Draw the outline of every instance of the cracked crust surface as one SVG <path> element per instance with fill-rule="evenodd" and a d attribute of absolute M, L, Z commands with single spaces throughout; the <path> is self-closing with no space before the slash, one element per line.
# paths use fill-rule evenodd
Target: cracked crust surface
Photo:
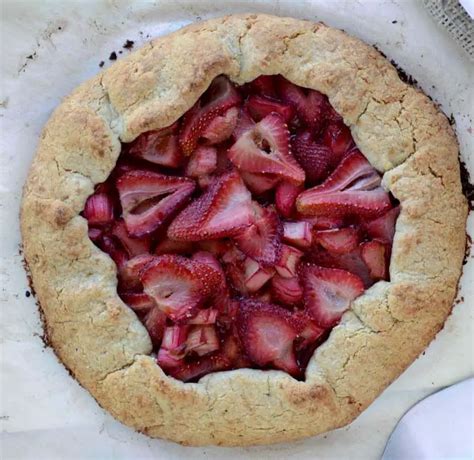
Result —
<path fill-rule="evenodd" d="M 341 31 L 307 21 L 263 15 L 235 15 L 195 24 L 157 39 L 79 87 L 57 108 L 45 128 L 24 189 L 21 220 L 25 255 L 45 318 L 49 336 L 57 355 L 103 407 L 126 424 L 149 435 L 192 445 L 248 445 L 287 441 L 324 432 L 351 422 L 416 358 L 442 328 L 451 308 L 461 270 L 465 244 L 466 202 L 461 192 L 457 143 L 448 122 L 424 94 L 400 81 L 395 69 L 374 49 Z M 325 343 L 317 349 L 308 366 L 304 383 L 282 372 L 243 369 L 207 375 L 198 383 L 184 384 L 165 375 L 151 356 L 151 340 L 141 322 L 116 294 L 116 270 L 113 261 L 92 244 L 87 235 L 87 222 L 79 215 L 95 184 L 106 180 L 120 152 L 120 141 L 129 142 L 144 131 L 168 126 L 190 108 L 218 74 L 225 74 L 238 85 L 264 74 L 281 74 L 299 86 L 315 89 L 327 94 L 332 105 L 344 118 L 361 150 L 375 167 L 384 173 L 384 185 L 401 203 L 390 268 L 390 282 L 378 282 L 357 299 Z"/>

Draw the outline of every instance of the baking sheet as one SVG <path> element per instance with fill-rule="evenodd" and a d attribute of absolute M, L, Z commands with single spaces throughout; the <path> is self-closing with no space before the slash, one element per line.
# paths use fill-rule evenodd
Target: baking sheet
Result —
<path fill-rule="evenodd" d="M 55 106 L 77 85 L 97 72 L 102 60 L 107 68 L 112 62 L 113 52 L 120 58 L 130 52 L 122 46 L 130 39 L 137 48 L 151 37 L 164 34 L 192 21 L 234 12 L 264 12 L 323 21 L 372 43 L 417 79 L 421 87 L 437 101 L 448 115 L 454 115 L 463 158 L 474 172 L 473 120 L 473 68 L 448 35 L 438 28 L 418 1 L 357 1 L 353 0 L 257 1 L 77 1 L 2 1 L 1 29 L 2 41 L 0 104 L 0 336 L 1 340 L 0 409 L 1 438 L 0 455 L 3 459 L 126 459 L 130 458 L 189 459 L 285 459 L 293 456 L 302 459 L 351 458 L 375 459 L 380 457 L 389 435 L 399 418 L 410 406 L 430 393 L 473 374 L 473 343 L 474 265 L 471 260 L 465 268 L 457 303 L 445 327 L 424 354 L 351 425 L 328 434 L 289 444 L 251 448 L 185 448 L 169 442 L 149 439 L 123 426 L 102 410 L 85 390 L 69 376 L 50 349 L 44 347 L 41 338 L 42 330 L 34 299 L 30 296 L 19 250 L 18 216 L 21 190 L 41 129 Z M 474 222 L 472 215 L 468 226 L 472 230 Z"/>

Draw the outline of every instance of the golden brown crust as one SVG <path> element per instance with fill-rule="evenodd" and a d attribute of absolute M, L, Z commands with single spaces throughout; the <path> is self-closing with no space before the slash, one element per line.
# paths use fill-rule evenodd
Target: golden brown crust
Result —
<path fill-rule="evenodd" d="M 400 81 L 395 69 L 374 49 L 340 31 L 306 21 L 262 15 L 238 15 L 198 23 L 158 39 L 81 86 L 58 107 L 45 128 L 24 191 L 21 220 L 25 254 L 45 317 L 51 342 L 62 361 L 105 408 L 123 422 L 147 434 L 187 444 L 249 445 L 279 442 L 317 434 L 349 423 L 418 356 L 439 331 L 450 311 L 460 274 L 465 242 L 466 203 L 461 193 L 457 142 L 446 119 L 422 93 Z M 400 201 L 403 209 L 397 223 L 390 270 L 391 282 L 379 282 L 360 297 L 310 361 L 305 382 L 298 382 L 282 372 L 245 369 L 205 376 L 198 384 L 185 384 L 165 376 L 150 356 L 151 343 L 145 328 L 116 295 L 116 271 L 112 260 L 96 248 L 87 237 L 87 224 L 79 214 L 94 185 L 108 176 L 120 152 L 120 141 L 131 141 L 143 131 L 169 125 L 189 109 L 218 74 L 226 74 L 237 83 L 247 82 L 262 74 L 282 74 L 296 84 L 324 92 L 352 130 L 358 145 L 374 166 L 385 173 L 384 184 Z"/>

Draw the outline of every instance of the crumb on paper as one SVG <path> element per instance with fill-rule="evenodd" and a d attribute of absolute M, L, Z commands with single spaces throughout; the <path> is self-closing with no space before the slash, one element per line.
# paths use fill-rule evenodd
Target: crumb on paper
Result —
<path fill-rule="evenodd" d="M 100 61 L 99 66 L 99 67 L 103 67 L 105 63 L 104 61 Z"/>
<path fill-rule="evenodd" d="M 124 50 L 125 49 L 131 50 L 133 47 L 135 42 L 132 40 L 127 39 L 123 46 Z"/>
<path fill-rule="evenodd" d="M 114 50 L 113 53 L 112 51 L 109 57 L 109 60 L 113 60 L 112 61 L 117 59 L 117 54 Z"/>

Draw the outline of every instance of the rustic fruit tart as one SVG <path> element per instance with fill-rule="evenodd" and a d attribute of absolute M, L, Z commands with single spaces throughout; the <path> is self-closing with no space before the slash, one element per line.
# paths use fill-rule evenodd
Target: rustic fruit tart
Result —
<path fill-rule="evenodd" d="M 394 67 L 375 49 L 344 33 L 319 23 L 259 14 L 230 16 L 195 24 L 154 41 L 124 58 L 75 90 L 56 110 L 44 129 L 24 190 L 20 216 L 24 254 L 43 315 L 47 337 L 61 361 L 100 404 L 122 422 L 150 436 L 193 445 L 245 445 L 281 442 L 318 434 L 350 423 L 422 352 L 441 329 L 453 305 L 465 250 L 466 201 L 461 190 L 457 142 L 447 119 L 422 92 L 401 80 Z"/>

